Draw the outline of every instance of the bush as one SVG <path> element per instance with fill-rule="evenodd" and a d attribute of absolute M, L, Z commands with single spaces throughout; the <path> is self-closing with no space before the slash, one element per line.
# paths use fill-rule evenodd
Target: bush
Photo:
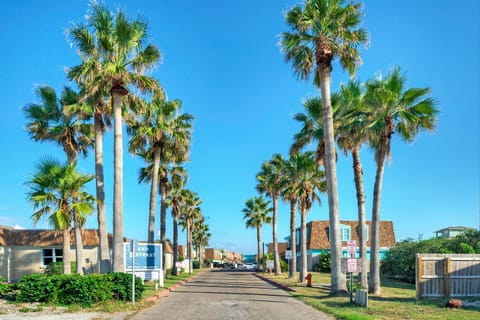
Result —
<path fill-rule="evenodd" d="M 288 262 L 282 259 L 280 259 L 280 262 L 281 272 L 288 272 Z"/>
<path fill-rule="evenodd" d="M 417 253 L 480 253 L 480 231 L 468 231 L 463 234 L 451 239 L 445 238 L 434 238 L 426 240 L 420 240 L 407 239 L 399 243 L 387 252 L 385 258 L 382 262 L 381 269 L 383 273 L 391 277 L 413 283 L 415 283 L 415 262 Z"/>
<path fill-rule="evenodd" d="M 313 271 L 318 272 L 330 272 L 332 264 L 331 257 L 330 253 L 323 253 L 319 255 L 319 262 L 313 266 Z"/>
<path fill-rule="evenodd" d="M 200 269 L 200 262 L 197 260 L 193 260 L 192 263 L 193 269 Z"/>
<path fill-rule="evenodd" d="M 130 274 L 117 272 L 115 273 L 108 273 L 107 275 L 113 285 L 112 292 L 114 299 L 123 301 L 127 300 L 132 301 L 132 275 Z M 144 290 L 144 286 L 141 278 L 137 277 L 135 279 L 135 299 L 140 300 L 142 296 Z"/>
<path fill-rule="evenodd" d="M 90 306 L 98 302 L 102 302 L 111 299 L 124 300 L 132 300 L 132 278 L 131 274 L 119 273 L 110 273 L 103 275 L 99 274 L 81 275 L 76 274 L 70 275 L 56 275 L 36 274 L 23 277 L 18 284 L 19 292 L 16 297 L 17 301 L 24 302 L 38 302 L 57 303 L 65 305 L 77 304 L 83 306 Z M 144 287 L 141 279 L 137 277 L 135 284 L 135 295 L 136 299 L 141 299 L 144 289 Z"/>

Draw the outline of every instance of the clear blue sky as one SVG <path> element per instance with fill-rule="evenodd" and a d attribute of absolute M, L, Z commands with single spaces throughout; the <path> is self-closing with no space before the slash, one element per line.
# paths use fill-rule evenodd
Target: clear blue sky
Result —
<path fill-rule="evenodd" d="M 153 74 L 162 83 L 171 99 L 178 98 L 183 101 L 185 111 L 195 115 L 191 162 L 187 165 L 190 175 L 189 188 L 199 193 L 203 201 L 202 209 L 212 232 L 211 246 L 248 253 L 256 252 L 256 232 L 245 229 L 241 211 L 246 199 L 255 195 L 255 176 L 261 164 L 275 153 L 287 153 L 293 134 L 300 128 L 292 119 L 293 114 L 301 110 L 301 99 L 320 94 L 311 84 L 296 79 L 277 46 L 278 34 L 287 30 L 282 13 L 299 1 L 153 1 L 109 1 L 110 7 L 121 6 L 132 16 L 140 12 L 149 20 L 151 41 L 158 45 L 165 57 Z M 427 239 L 439 228 L 456 225 L 479 227 L 479 73 L 479 19 L 479 2 L 474 0 L 451 1 L 447 0 L 380 1 L 366 1 L 364 22 L 371 39 L 369 49 L 361 51 L 364 63 L 358 72 L 359 80 L 366 80 L 397 65 L 407 72 L 408 86 L 430 86 L 441 110 L 437 132 L 433 134 L 421 134 L 413 144 L 407 145 L 394 136 L 391 165 L 385 169 L 381 211 L 382 219 L 393 220 L 397 240 L 423 235 Z M 64 31 L 72 21 L 82 21 L 87 10 L 87 1 L 0 1 L 0 32 L 3 44 L 0 53 L 0 118 L 2 122 L 0 138 L 0 224 L 32 228 L 32 207 L 25 199 L 25 182 L 33 171 L 34 163 L 45 155 L 54 155 L 63 160 L 65 156 L 60 148 L 50 143 L 34 143 L 23 129 L 26 120 L 20 108 L 35 100 L 34 87 L 46 83 L 60 91 L 66 82 L 64 67 L 78 64 L 79 59 L 66 40 Z M 137 184 L 137 170 L 143 164 L 127 152 L 124 156 L 124 195 L 125 237 L 146 239 L 149 186 Z M 351 159 L 341 155 L 338 162 L 339 195 L 341 219 L 357 219 Z M 105 138 L 106 191 L 109 231 L 112 225 L 113 161 L 112 131 Z M 362 151 L 368 215 L 370 217 L 375 170 L 372 153 L 366 146 Z M 327 196 L 322 196 L 323 205 L 314 207 L 307 220 L 328 220 Z M 282 205 L 279 214 L 279 239 L 288 235 L 289 214 L 287 206 Z M 349 78 L 336 64 L 332 76 L 332 90 Z M 94 173 L 93 157 L 89 157 L 79 163 L 81 171 Z M 263 228 L 263 241 L 271 242 L 271 226 Z M 87 227 L 96 228 L 96 218 L 92 214 Z M 171 238 L 171 222 L 169 218 L 166 235 Z M 45 221 L 35 227 L 46 228 Z"/>

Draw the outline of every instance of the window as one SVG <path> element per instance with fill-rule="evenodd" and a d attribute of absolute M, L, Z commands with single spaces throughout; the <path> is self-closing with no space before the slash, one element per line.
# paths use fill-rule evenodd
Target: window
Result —
<path fill-rule="evenodd" d="M 63 261 L 63 250 L 61 249 L 50 248 L 48 249 L 43 249 L 42 252 L 42 257 L 43 265 L 47 265 L 54 262 L 59 262 Z"/>
<path fill-rule="evenodd" d="M 346 241 L 350 240 L 350 226 L 342 225 L 340 225 L 340 235 L 341 241 Z"/>

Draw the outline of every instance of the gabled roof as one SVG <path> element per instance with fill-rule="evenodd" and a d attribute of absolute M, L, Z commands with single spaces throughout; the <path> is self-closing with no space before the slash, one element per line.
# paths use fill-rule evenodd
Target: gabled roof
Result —
<path fill-rule="evenodd" d="M 38 247 L 53 246 L 61 246 L 63 243 L 63 230 L 52 230 L 30 229 L 26 230 L 20 229 L 14 229 L 10 227 L 0 226 L 0 245 L 5 246 L 34 246 Z M 99 241 L 98 232 L 96 229 L 86 229 L 82 231 L 83 245 L 88 246 L 93 246 L 98 245 Z M 71 245 L 75 246 L 75 239 L 73 229 L 71 232 Z M 111 244 L 112 237 L 109 233 L 109 243 Z"/>
<path fill-rule="evenodd" d="M 278 242 L 278 250 L 280 255 L 284 255 L 282 254 L 287 250 L 288 246 L 288 243 L 286 242 Z M 274 253 L 273 247 L 273 243 L 269 243 L 267 252 L 270 254 L 270 253 Z"/>
<path fill-rule="evenodd" d="M 329 238 L 328 239 L 330 222 L 328 221 L 312 221 L 307 224 L 307 229 L 310 229 L 309 238 L 307 238 L 307 249 L 329 249 L 330 245 Z M 392 247 L 396 245 L 394 229 L 392 221 L 380 221 L 380 247 Z M 358 221 L 351 221 L 343 220 L 339 222 L 342 225 L 350 226 L 350 240 L 357 240 L 357 247 L 358 245 L 359 235 Z M 369 248 L 371 236 L 372 226 L 371 221 L 367 221 L 366 223 L 368 227 L 368 234 L 367 245 Z M 346 241 L 342 241 L 342 246 L 346 246 Z"/>

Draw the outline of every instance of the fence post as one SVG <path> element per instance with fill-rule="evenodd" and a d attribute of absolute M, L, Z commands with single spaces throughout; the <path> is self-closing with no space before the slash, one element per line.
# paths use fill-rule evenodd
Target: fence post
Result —
<path fill-rule="evenodd" d="M 420 252 L 419 254 L 418 252 L 416 255 L 416 300 L 420 300 L 422 296 L 422 281 L 423 267 L 423 263 Z"/>
<path fill-rule="evenodd" d="M 444 260 L 444 285 L 445 291 L 444 293 L 445 297 L 450 297 L 451 295 L 450 289 L 451 291 L 450 282 L 451 265 L 451 261 L 450 257 L 446 257 Z"/>

